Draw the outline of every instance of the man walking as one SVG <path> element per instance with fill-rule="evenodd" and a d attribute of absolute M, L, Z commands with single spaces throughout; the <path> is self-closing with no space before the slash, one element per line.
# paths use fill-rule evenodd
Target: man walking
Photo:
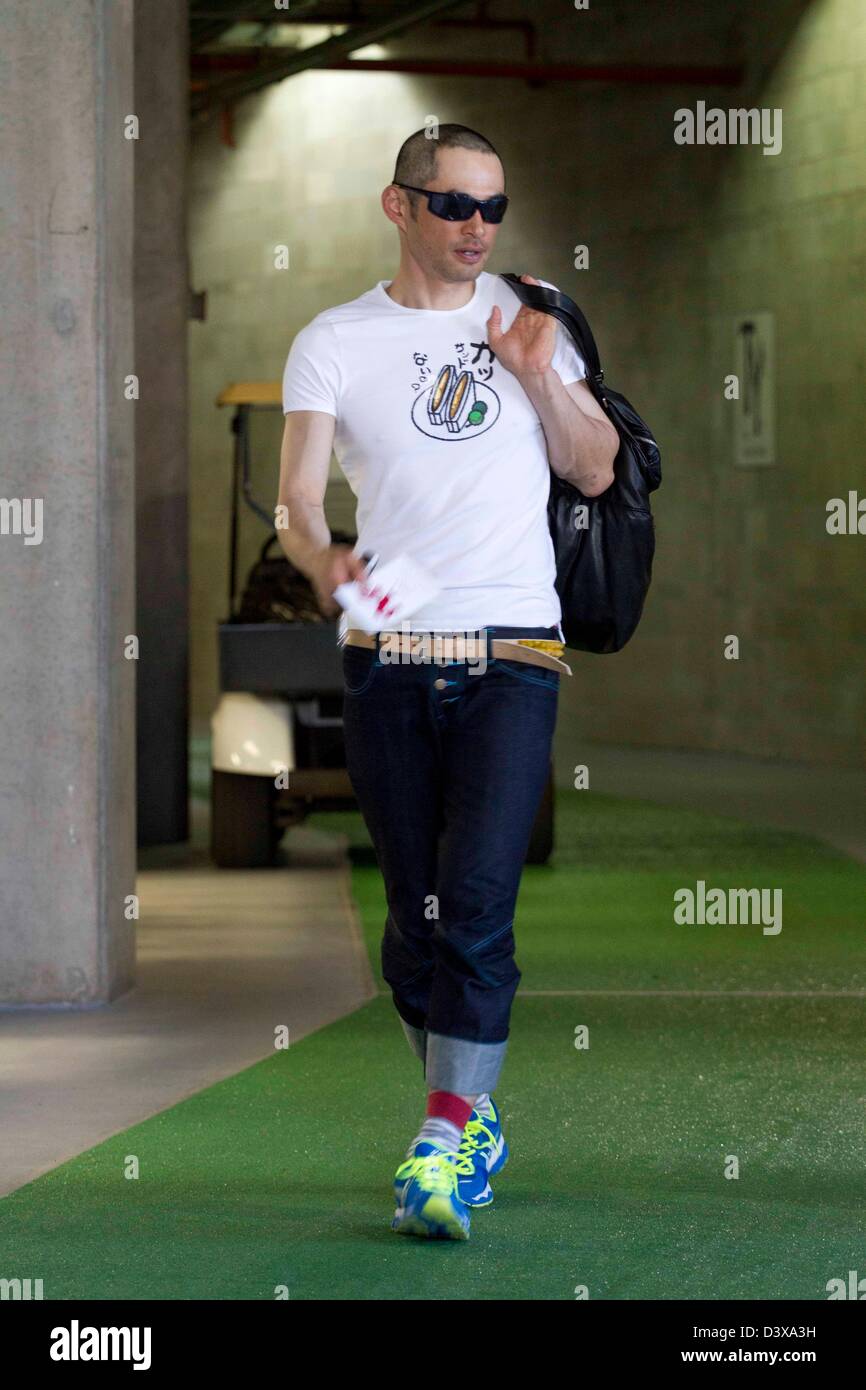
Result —
<path fill-rule="evenodd" d="M 285 419 L 279 497 L 290 519 L 280 538 L 288 557 L 309 576 L 326 613 L 338 612 L 332 593 L 341 582 L 365 576 L 364 553 L 386 561 L 407 554 L 435 579 L 440 594 L 411 617 L 412 636 L 368 635 L 341 622 L 347 768 L 383 874 L 388 906 L 381 961 L 406 1038 L 424 1066 L 427 1112 L 396 1173 L 394 1229 L 405 1234 L 466 1239 L 471 1209 L 493 1199 L 489 1179 L 508 1158 L 494 1092 L 504 1059 L 511 1006 L 520 976 L 514 957 L 514 910 L 526 849 L 548 772 L 563 652 L 553 550 L 546 517 L 550 467 L 592 497 L 610 486 L 619 437 L 590 393 L 578 352 L 553 317 L 524 307 L 505 280 L 484 270 L 508 203 L 502 164 L 489 140 L 464 126 L 447 124 L 431 140 L 423 129 L 405 140 L 381 206 L 400 236 L 400 264 L 394 279 L 319 315 L 294 338 L 282 382 Z M 356 549 L 332 545 L 323 506 L 332 449 L 358 501 Z"/>

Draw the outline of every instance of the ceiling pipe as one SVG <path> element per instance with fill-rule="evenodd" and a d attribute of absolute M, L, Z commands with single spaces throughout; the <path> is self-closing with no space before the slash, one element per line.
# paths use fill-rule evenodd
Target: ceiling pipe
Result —
<path fill-rule="evenodd" d="M 699 83 L 715 86 L 737 86 L 743 79 L 743 68 L 734 66 L 621 64 L 581 65 L 574 64 L 433 60 L 377 60 L 345 59 L 322 65 L 335 70 L 391 71 L 417 75 L 437 75 L 521 79 L 532 81 L 586 81 L 668 85 Z"/>
<path fill-rule="evenodd" d="M 219 39 L 221 35 L 239 21 L 235 12 L 238 8 L 238 0 L 224 0 L 223 5 L 198 8 L 194 3 L 190 12 L 190 41 L 192 49 L 196 49 Z M 246 18 L 249 22 L 266 23 L 274 15 L 273 0 L 259 0 L 259 4 L 249 5 Z M 319 0 L 293 0 L 293 22 L 298 22 L 304 14 L 316 8 Z"/>
<path fill-rule="evenodd" d="M 743 82 L 744 70 L 737 66 L 617 64 L 583 65 L 536 62 L 456 61 L 445 59 L 419 59 L 373 60 L 344 58 L 317 63 L 322 70 L 381 72 L 393 72 L 411 75 L 442 75 L 462 77 L 528 80 L 532 82 L 545 81 L 622 83 L 626 84 L 736 86 Z M 281 78 L 278 64 L 262 58 L 259 53 L 201 54 L 192 56 L 191 67 L 196 72 L 254 72 L 263 79 L 259 85 Z M 227 88 L 222 83 L 217 83 L 206 89 L 220 99 Z M 197 89 L 207 84 L 195 83 Z"/>
<path fill-rule="evenodd" d="M 273 63 L 220 85 L 215 94 L 218 100 L 236 99 L 282 78 L 344 58 L 357 49 L 390 37 L 445 11 L 455 8 L 466 0 L 425 0 L 421 3 L 400 6 L 378 21 L 363 23 L 347 33 L 332 37 L 301 51 L 282 55 Z"/>
<path fill-rule="evenodd" d="M 429 21 L 430 27 L 454 29 L 460 31 L 504 32 L 517 33 L 523 37 L 527 60 L 535 59 L 537 49 L 537 25 L 530 20 L 495 19 L 487 16 L 481 9 L 477 17 L 470 19 L 442 18 Z M 357 23 L 357 19 L 345 14 L 303 15 L 294 10 L 286 12 L 272 12 L 271 17 L 263 21 L 260 16 L 238 15 L 236 22 L 254 22 L 263 23 L 270 27 L 297 25 L 337 25 Z M 269 52 L 286 52 L 278 45 L 250 45 Z"/>

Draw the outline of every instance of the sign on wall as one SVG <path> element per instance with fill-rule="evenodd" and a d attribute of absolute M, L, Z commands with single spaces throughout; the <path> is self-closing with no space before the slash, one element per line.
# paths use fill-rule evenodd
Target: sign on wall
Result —
<path fill-rule="evenodd" d="M 735 322 L 735 369 L 739 384 L 739 395 L 735 403 L 735 438 L 734 449 L 735 465 L 742 467 L 772 466 L 776 461 L 775 418 L 775 348 L 774 315 L 768 311 L 740 315 Z"/>

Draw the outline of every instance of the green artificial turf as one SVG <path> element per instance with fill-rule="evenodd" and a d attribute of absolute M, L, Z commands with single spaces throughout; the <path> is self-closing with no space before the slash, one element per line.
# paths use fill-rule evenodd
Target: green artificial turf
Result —
<path fill-rule="evenodd" d="M 558 792 L 555 851 L 548 864 L 524 869 L 515 927 L 522 988 L 534 990 L 866 990 L 866 868 L 807 837 L 748 825 L 728 818 L 583 792 Z M 709 888 L 764 888 L 782 891 L 782 930 L 776 935 L 764 934 L 761 925 L 679 925 L 674 922 L 675 891 L 695 887 L 699 878 Z M 354 860 L 353 883 L 375 969 L 386 909 L 383 889 L 361 818 L 346 813 L 337 822 Z"/>
<path fill-rule="evenodd" d="M 494 1207 L 474 1213 L 469 1244 L 427 1243 L 391 1234 L 390 1179 L 423 1110 L 423 1080 L 384 994 L 359 1011 L 60 1166 L 0 1202 L 2 1272 L 43 1279 L 45 1298 L 270 1299 L 284 1285 L 292 1299 L 571 1299 L 585 1285 L 590 1298 L 826 1298 L 826 1282 L 866 1266 L 862 1220 L 864 1143 L 863 998 L 797 996 L 797 991 L 866 989 L 863 929 L 866 869 L 806 839 L 709 816 L 567 791 L 557 798 L 558 843 L 552 864 L 525 872 L 516 925 L 521 982 L 499 1097 L 513 1158 L 496 1181 Z M 783 930 L 773 938 L 756 926 L 675 926 L 672 893 L 700 878 L 710 886 L 783 888 Z M 357 817 L 321 819 L 350 838 L 356 898 L 376 965 L 385 899 Z M 129 1155 L 138 1158 L 140 1177 L 123 1177 Z M 739 1178 L 724 1176 L 731 1155 L 739 1161 Z M 574 1047 L 578 1028 L 587 1028 L 589 1047 Z"/>

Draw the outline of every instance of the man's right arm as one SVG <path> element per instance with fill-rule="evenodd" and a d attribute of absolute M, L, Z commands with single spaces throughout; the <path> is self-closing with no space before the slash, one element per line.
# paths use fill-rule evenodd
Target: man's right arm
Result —
<path fill-rule="evenodd" d="M 332 545 L 330 532 L 325 518 L 324 504 L 336 423 L 333 415 L 317 410 L 291 410 L 286 413 L 281 458 L 278 504 L 284 510 L 289 522 L 276 528 L 280 543 L 289 560 L 310 579 L 323 612 L 330 618 L 341 611 L 333 598 L 333 590 L 341 583 L 364 576 L 364 563 L 348 546 Z"/>

